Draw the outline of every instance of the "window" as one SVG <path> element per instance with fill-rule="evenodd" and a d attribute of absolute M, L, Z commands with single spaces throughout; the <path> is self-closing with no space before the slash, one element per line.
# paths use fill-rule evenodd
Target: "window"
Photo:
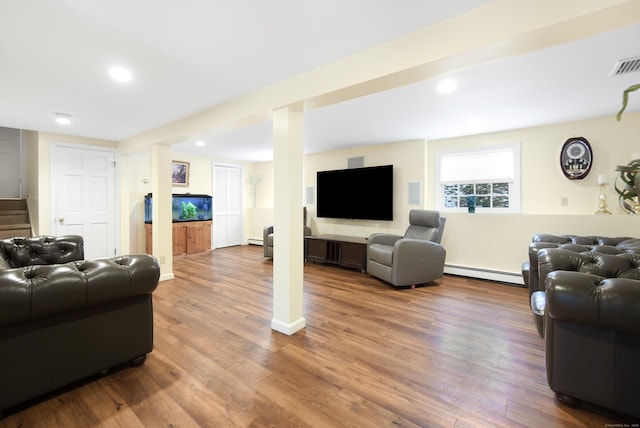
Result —
<path fill-rule="evenodd" d="M 439 210 L 452 212 L 459 211 L 467 211 L 467 202 L 470 197 L 475 197 L 476 212 L 521 212 L 520 173 L 520 143 L 505 145 L 484 147 L 462 151 L 436 153 L 436 204 Z"/>

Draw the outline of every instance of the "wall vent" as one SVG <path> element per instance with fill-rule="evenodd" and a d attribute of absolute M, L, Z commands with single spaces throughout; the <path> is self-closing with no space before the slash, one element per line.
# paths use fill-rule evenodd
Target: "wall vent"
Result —
<path fill-rule="evenodd" d="M 640 71 L 640 55 L 634 57 L 618 60 L 614 67 L 609 76 L 610 77 L 626 74 L 633 72 Z"/>
<path fill-rule="evenodd" d="M 360 157 L 355 157 L 347 158 L 348 169 L 349 168 L 359 168 L 364 167 L 364 156 L 358 156 Z"/>

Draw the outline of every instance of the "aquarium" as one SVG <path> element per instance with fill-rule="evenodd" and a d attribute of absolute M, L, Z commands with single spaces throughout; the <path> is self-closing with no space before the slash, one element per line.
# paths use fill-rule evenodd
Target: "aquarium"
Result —
<path fill-rule="evenodd" d="M 208 195 L 198 194 L 190 194 L 172 194 L 172 222 L 195 221 L 212 220 L 212 197 Z M 153 202 L 152 194 L 150 193 L 145 196 L 144 207 L 144 219 L 145 223 L 152 223 Z"/>

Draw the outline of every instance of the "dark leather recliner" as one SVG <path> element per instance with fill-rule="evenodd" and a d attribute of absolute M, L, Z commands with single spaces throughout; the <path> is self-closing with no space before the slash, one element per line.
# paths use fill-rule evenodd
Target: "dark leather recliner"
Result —
<path fill-rule="evenodd" d="M 367 261 L 367 272 L 371 275 L 383 280 L 397 287 L 410 286 L 427 283 L 442 278 L 446 254 L 444 247 L 440 244 L 446 220 L 438 211 L 428 210 L 411 210 L 409 216 L 409 224 L 404 236 L 384 233 L 376 233 L 368 236 Z"/>
<path fill-rule="evenodd" d="M 153 324 L 152 293 L 158 285 L 160 270 L 155 257 L 148 255 L 133 255 L 84 261 L 83 238 L 79 236 L 16 238 L 0 240 L 0 360 L 0 413 L 4 410 L 74 382 L 128 362 L 134 365 L 142 364 L 153 346 Z"/>
<path fill-rule="evenodd" d="M 541 277 L 545 275 L 545 291 L 535 292 L 544 295 L 546 301 L 545 320 L 545 354 L 548 384 L 562 402 L 573 405 L 581 401 L 595 404 L 629 416 L 640 418 L 640 316 L 640 255 L 627 253 L 612 255 L 595 252 L 579 253 L 564 249 L 544 249 L 538 252 L 538 261 Z"/>

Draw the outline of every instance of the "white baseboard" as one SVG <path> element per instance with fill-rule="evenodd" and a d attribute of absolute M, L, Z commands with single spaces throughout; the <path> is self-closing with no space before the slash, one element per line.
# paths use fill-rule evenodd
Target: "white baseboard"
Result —
<path fill-rule="evenodd" d="M 299 330 L 305 327 L 306 322 L 304 317 L 300 318 L 292 323 L 286 323 L 280 320 L 272 319 L 271 326 L 272 329 L 284 334 L 289 335 L 293 334 Z"/>
<path fill-rule="evenodd" d="M 159 279 L 160 282 L 174 279 L 174 275 L 173 273 L 169 273 L 167 274 L 162 274 Z"/>
<path fill-rule="evenodd" d="M 444 272 L 448 274 L 484 279 L 520 285 L 525 285 L 521 273 L 505 272 L 479 268 L 451 265 L 445 265 Z"/>
<path fill-rule="evenodd" d="M 255 238 L 248 238 L 247 241 L 249 245 L 256 245 L 263 246 L 263 239 Z"/>

